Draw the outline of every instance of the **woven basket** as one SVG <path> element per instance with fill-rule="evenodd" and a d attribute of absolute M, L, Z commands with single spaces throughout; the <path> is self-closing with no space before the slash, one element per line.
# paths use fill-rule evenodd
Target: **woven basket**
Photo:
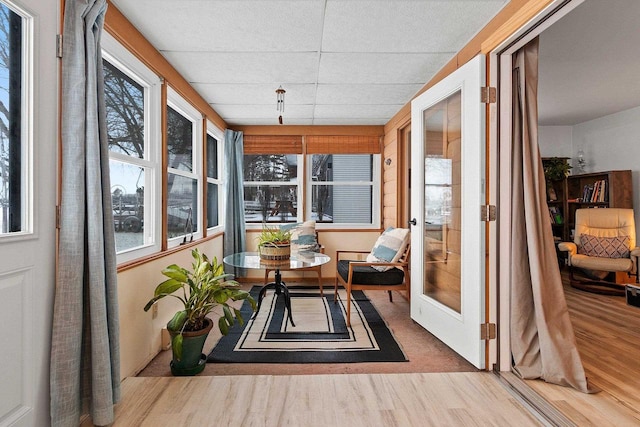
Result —
<path fill-rule="evenodd" d="M 280 245 L 272 244 L 274 245 L 263 245 L 259 247 L 259 253 L 261 260 L 273 262 L 278 261 L 286 261 L 290 259 L 291 249 L 290 244 L 286 244 Z"/>

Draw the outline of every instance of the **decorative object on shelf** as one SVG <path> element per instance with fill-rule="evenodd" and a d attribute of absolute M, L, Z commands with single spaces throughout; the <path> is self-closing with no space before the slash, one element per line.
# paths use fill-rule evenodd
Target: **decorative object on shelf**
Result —
<path fill-rule="evenodd" d="M 569 176 L 572 166 L 567 162 L 568 158 L 560 157 L 551 157 L 544 159 L 543 164 L 544 174 L 547 181 L 556 181 L 561 180 Z"/>
<path fill-rule="evenodd" d="M 187 376 L 199 374 L 205 368 L 206 356 L 201 352 L 209 331 L 213 328 L 213 321 L 206 316 L 221 305 L 223 314 L 218 320 L 218 328 L 224 336 L 236 322 L 242 325 L 244 321 L 240 311 L 228 305 L 229 301 L 247 300 L 254 312 L 256 308 L 256 302 L 247 291 L 239 289 L 239 284 L 232 280 L 226 280 L 232 275 L 224 274 L 223 264 L 217 262 L 216 258 L 211 260 L 197 249 L 193 249 L 192 254 L 194 259 L 191 270 L 171 264 L 161 272 L 167 279 L 156 287 L 153 298 L 145 305 L 144 310 L 148 311 L 157 301 L 167 296 L 173 297 L 183 302 L 183 309 L 177 312 L 167 324 L 167 328 L 171 336 L 173 359 L 170 364 L 172 374 L 178 376 Z"/>
<path fill-rule="evenodd" d="M 584 157 L 584 152 L 581 148 L 577 153 L 578 170 L 580 174 L 585 172 L 586 161 Z"/>
<path fill-rule="evenodd" d="M 283 86 L 278 86 L 280 87 L 276 90 L 277 98 L 277 111 L 280 112 L 279 119 L 279 124 L 283 124 L 283 120 L 282 115 L 284 112 L 284 108 L 285 98 L 284 98 L 286 91 L 281 87 Z"/>
<path fill-rule="evenodd" d="M 286 261 L 290 259 L 291 249 L 291 230 L 284 229 L 277 227 L 272 227 L 265 225 L 257 238 L 258 242 L 258 250 L 261 260 L 269 262 L 273 262 Z"/>

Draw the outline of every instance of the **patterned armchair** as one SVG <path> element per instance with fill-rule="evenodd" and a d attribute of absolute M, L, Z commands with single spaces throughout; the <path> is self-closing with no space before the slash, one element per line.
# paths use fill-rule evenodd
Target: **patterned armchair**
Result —
<path fill-rule="evenodd" d="M 571 285 L 577 288 L 605 294 L 624 295 L 624 289 L 621 285 L 611 281 L 577 278 L 574 273 L 576 269 L 582 269 L 594 272 L 615 273 L 621 272 L 636 276 L 638 282 L 637 267 L 637 261 L 640 254 L 640 248 L 636 247 L 636 233 L 633 209 L 609 208 L 591 209 L 577 209 L 575 215 L 575 230 L 573 242 L 561 242 L 558 246 L 559 250 L 568 253 L 568 262 L 570 269 L 570 277 Z"/>

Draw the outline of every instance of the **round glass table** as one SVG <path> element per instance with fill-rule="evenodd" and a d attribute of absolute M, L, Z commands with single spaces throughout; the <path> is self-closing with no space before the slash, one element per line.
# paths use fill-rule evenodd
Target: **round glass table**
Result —
<path fill-rule="evenodd" d="M 286 285 L 282 280 L 281 271 L 286 271 L 319 266 L 330 262 L 330 257 L 321 253 L 311 252 L 300 252 L 296 254 L 292 254 L 289 260 L 274 262 L 272 261 L 266 262 L 260 258 L 258 252 L 242 252 L 229 255 L 223 258 L 224 263 L 237 268 L 254 269 L 266 269 L 275 270 L 275 278 L 274 282 L 269 283 L 262 287 L 259 293 L 256 314 L 260 309 L 261 303 L 268 289 L 274 289 L 277 295 L 283 295 L 288 314 L 289 321 L 295 326 L 292 317 L 289 291 Z"/>

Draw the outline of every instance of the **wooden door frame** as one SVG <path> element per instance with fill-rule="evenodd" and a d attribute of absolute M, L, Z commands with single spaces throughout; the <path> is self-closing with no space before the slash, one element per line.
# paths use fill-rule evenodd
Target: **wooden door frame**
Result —
<path fill-rule="evenodd" d="M 490 155 L 492 166 L 490 176 L 492 200 L 496 201 L 500 213 L 495 233 L 489 237 L 495 244 L 490 246 L 489 284 L 490 292 L 494 297 L 490 299 L 491 308 L 489 313 L 495 313 L 495 320 L 499 326 L 495 351 L 497 359 L 496 369 L 505 372 L 511 371 L 510 310 L 510 272 L 508 267 L 512 261 L 510 236 L 511 222 L 511 208 L 510 204 L 511 184 L 510 178 L 512 153 L 510 143 L 512 126 L 511 117 L 512 110 L 511 99 L 511 67 L 513 55 L 519 49 L 586 0 L 554 0 L 532 19 L 521 27 L 513 31 L 511 35 L 489 53 L 488 58 L 489 69 L 488 76 L 490 86 L 498 88 L 498 103 L 491 106 L 488 119 Z"/>
<path fill-rule="evenodd" d="M 410 118 L 399 126 L 397 132 L 397 177 L 397 191 L 398 197 L 396 217 L 397 227 L 409 227 L 407 222 L 410 218 L 410 166 L 411 140 L 405 140 L 404 136 L 411 131 L 411 121 Z"/>

